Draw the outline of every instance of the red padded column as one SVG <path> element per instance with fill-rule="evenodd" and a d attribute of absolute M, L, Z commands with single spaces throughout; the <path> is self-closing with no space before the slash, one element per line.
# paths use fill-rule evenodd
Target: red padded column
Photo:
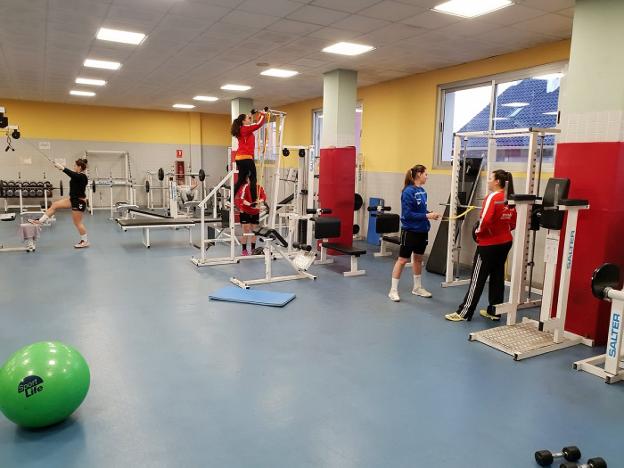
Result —
<path fill-rule="evenodd" d="M 589 199 L 590 209 L 579 213 L 571 278 L 565 329 L 573 333 L 594 339 L 598 345 L 606 343 L 610 307 L 608 303 L 594 298 L 591 292 L 591 275 L 595 268 L 606 262 L 614 263 L 624 268 L 624 183 L 624 142 L 596 142 L 592 143 L 561 143 L 557 145 L 557 153 L 555 167 L 555 177 L 565 177 L 571 180 L 569 198 Z"/>
<path fill-rule="evenodd" d="M 320 208 L 328 208 L 332 210 L 331 216 L 341 219 L 341 237 L 330 240 L 347 246 L 352 246 L 353 236 L 353 226 L 355 186 L 356 150 L 354 146 L 339 148 L 328 148 L 320 150 L 319 189 Z"/>

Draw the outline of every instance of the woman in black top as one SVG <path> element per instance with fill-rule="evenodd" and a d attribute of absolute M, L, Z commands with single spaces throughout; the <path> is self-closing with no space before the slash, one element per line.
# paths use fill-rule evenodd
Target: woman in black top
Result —
<path fill-rule="evenodd" d="M 70 190 L 69 197 L 55 201 L 40 219 L 29 221 L 34 224 L 42 224 L 50 218 L 59 209 L 72 209 L 72 220 L 80 235 L 80 242 L 74 245 L 75 248 L 84 248 L 89 247 L 87 232 L 83 222 L 83 214 L 86 209 L 86 187 L 88 183 L 88 177 L 84 172 L 87 167 L 87 159 L 79 159 L 75 161 L 75 166 L 73 171 L 65 167 L 59 163 L 55 163 L 56 167 L 70 177 Z"/>

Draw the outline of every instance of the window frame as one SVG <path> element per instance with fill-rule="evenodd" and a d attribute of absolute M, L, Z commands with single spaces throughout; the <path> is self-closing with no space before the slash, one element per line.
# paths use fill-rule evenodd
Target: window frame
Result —
<path fill-rule="evenodd" d="M 316 146 L 315 136 L 317 132 L 317 114 L 321 114 L 322 116 L 323 108 L 321 107 L 311 109 L 311 118 L 312 122 L 311 129 L 311 143 L 315 148 L 316 153 L 319 154 L 320 148 L 320 133 L 319 136 L 319 147 Z M 358 100 L 356 103 L 356 113 L 359 108 L 363 115 L 363 102 Z M 363 123 L 360 129 L 360 136 L 359 134 L 360 142 L 360 155 L 361 153 L 361 136 L 363 132 Z M 361 121 L 363 122 L 363 117 Z"/>
<path fill-rule="evenodd" d="M 435 121 L 434 156 L 434 169 L 449 169 L 453 161 L 442 161 L 442 141 L 444 130 L 444 114 L 446 93 L 464 90 L 480 86 L 491 85 L 489 130 L 493 130 L 496 95 L 497 85 L 501 83 L 525 79 L 535 76 L 560 72 L 564 73 L 563 81 L 567 72 L 568 61 L 559 61 L 544 65 L 518 70 L 469 79 L 460 81 L 441 84 L 437 86 L 436 113 Z M 525 170 L 526 164 L 514 162 L 496 162 L 497 167 L 501 167 L 513 172 Z M 554 162 L 544 162 L 542 171 L 550 172 L 554 171 Z"/>

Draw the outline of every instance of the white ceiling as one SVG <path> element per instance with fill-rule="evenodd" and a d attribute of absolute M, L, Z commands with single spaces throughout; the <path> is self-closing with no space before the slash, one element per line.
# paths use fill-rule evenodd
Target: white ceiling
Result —
<path fill-rule="evenodd" d="M 0 0 L 0 97 L 19 99 L 170 110 L 173 102 L 192 103 L 192 97 L 199 94 L 218 96 L 221 100 L 215 103 L 195 103 L 202 112 L 229 113 L 229 99 L 239 96 L 252 97 L 257 104 L 274 106 L 316 97 L 322 95 L 322 73 L 337 68 L 357 69 L 359 86 L 364 86 L 399 77 L 500 54 L 570 37 L 571 33 L 574 0 L 516 0 L 515 5 L 476 19 L 469 20 L 430 11 L 443 0 Z M 100 26 L 146 33 L 149 37 L 139 46 L 108 43 L 94 39 Z M 322 48 L 342 39 L 373 45 L 376 50 L 358 57 L 344 57 L 321 53 Z M 108 79 L 107 87 L 92 89 L 97 92 L 96 98 L 77 98 L 68 94 L 69 90 L 91 88 L 72 84 L 77 76 Z M 123 62 L 119 71 L 86 69 L 81 65 L 86 57 Z M 298 70 L 301 74 L 291 80 L 259 76 L 265 67 L 259 64 Z M 231 93 L 220 90 L 220 85 L 230 82 L 252 85 L 253 89 L 245 93 Z"/>

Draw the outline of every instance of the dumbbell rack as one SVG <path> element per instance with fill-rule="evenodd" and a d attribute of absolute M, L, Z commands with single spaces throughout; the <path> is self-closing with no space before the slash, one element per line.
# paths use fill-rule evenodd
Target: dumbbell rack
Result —
<path fill-rule="evenodd" d="M 4 210 L 6 213 L 10 209 L 18 209 L 20 213 L 27 212 L 29 208 L 35 208 L 39 210 L 43 209 L 41 204 L 35 205 L 26 205 L 22 202 L 24 198 L 35 199 L 42 199 L 46 200 L 52 197 L 52 184 L 48 181 L 0 181 L 0 195 L 4 200 Z M 8 199 L 19 199 L 19 204 L 15 205 L 9 204 Z"/>

